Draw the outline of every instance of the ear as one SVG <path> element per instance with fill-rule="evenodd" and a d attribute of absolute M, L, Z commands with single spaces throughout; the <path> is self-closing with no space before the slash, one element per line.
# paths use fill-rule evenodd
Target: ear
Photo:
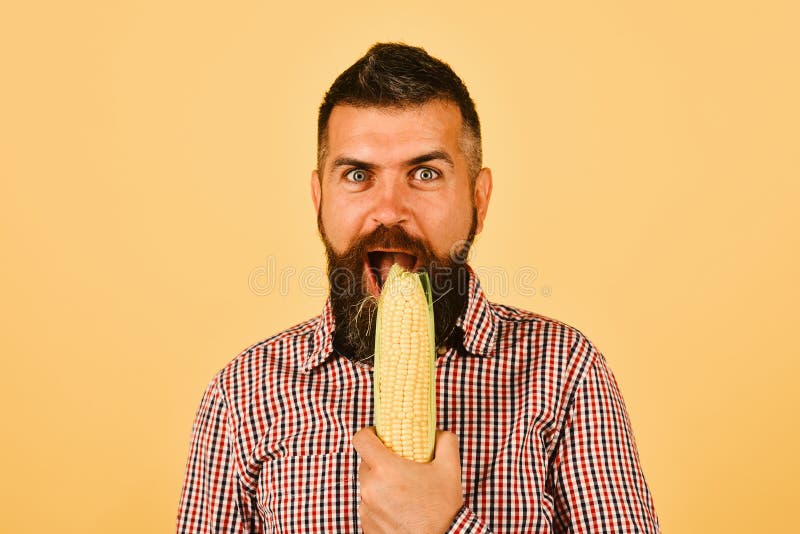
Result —
<path fill-rule="evenodd" d="M 311 174 L 311 194 L 312 200 L 316 214 L 318 215 L 319 213 L 321 197 L 321 186 L 319 174 L 317 170 L 313 170 Z"/>
<path fill-rule="evenodd" d="M 482 231 L 483 227 L 483 223 L 487 213 L 493 185 L 492 180 L 492 174 L 490 168 L 483 168 L 478 174 L 475 180 L 474 197 L 474 201 L 477 213 L 476 235 Z"/>

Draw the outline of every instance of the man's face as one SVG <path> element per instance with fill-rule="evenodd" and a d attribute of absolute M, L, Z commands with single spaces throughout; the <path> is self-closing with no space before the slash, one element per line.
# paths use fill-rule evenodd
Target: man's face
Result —
<path fill-rule="evenodd" d="M 440 298 L 440 309 L 435 309 L 438 331 L 454 321 L 465 298 L 465 287 L 445 287 L 464 277 L 463 258 L 474 235 L 481 231 L 491 191 L 491 174 L 487 168 L 480 171 L 472 191 L 467 158 L 462 149 L 462 121 L 458 106 L 451 102 L 433 101 L 413 108 L 401 109 L 340 105 L 333 108 L 328 124 L 328 147 L 323 169 L 312 173 L 312 198 L 317 211 L 319 230 L 326 247 L 337 335 L 347 335 L 347 343 L 360 359 L 368 359 L 374 337 L 368 326 L 374 324 L 375 302 L 390 267 L 395 261 L 410 270 L 426 270 L 433 275 L 434 299 Z M 436 268 L 444 268 L 439 276 L 449 281 L 437 280 Z"/>

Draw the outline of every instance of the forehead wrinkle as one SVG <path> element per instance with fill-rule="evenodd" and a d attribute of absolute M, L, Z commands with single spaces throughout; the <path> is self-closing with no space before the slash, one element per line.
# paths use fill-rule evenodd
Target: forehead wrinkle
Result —
<path fill-rule="evenodd" d="M 441 147 L 420 154 L 404 160 L 398 164 L 403 167 L 409 167 L 433 161 L 441 161 L 452 169 L 455 169 L 455 164 L 453 159 L 445 148 Z M 332 171 L 343 166 L 349 166 L 373 170 L 380 170 L 386 166 L 372 162 L 359 158 L 350 156 L 343 154 L 334 159 L 332 163 Z"/>
<path fill-rule="evenodd" d="M 325 157 L 320 166 L 332 170 L 340 167 L 334 161 L 346 158 L 369 164 L 374 168 L 394 167 L 398 168 L 427 161 L 441 160 L 452 169 L 459 167 L 462 159 L 470 160 L 468 152 L 464 150 L 465 130 L 460 111 L 449 102 L 432 101 L 422 105 L 399 108 L 375 106 L 336 105 L 325 130 L 319 155 Z M 375 119 L 375 114 L 381 117 L 399 117 L 401 121 Z M 427 118 L 428 110 L 438 117 L 431 121 Z M 423 131 L 417 131 L 418 119 L 424 124 Z M 437 151 L 445 153 L 436 156 L 422 157 Z M 368 119 L 371 113 L 373 120 L 361 121 L 360 115 Z M 367 141 L 366 146 L 358 141 Z M 447 145 L 447 149 L 442 144 L 443 140 Z"/>

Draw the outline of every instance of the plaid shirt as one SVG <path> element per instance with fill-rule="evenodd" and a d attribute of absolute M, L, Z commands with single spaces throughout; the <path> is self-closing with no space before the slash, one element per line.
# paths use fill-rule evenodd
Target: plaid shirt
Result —
<path fill-rule="evenodd" d="M 601 353 L 577 329 L 548 317 L 488 301 L 472 268 L 466 312 L 459 318 L 457 341 L 438 349 L 437 374 L 438 426 L 459 436 L 465 504 L 451 524 L 449 532 L 579 532 L 584 533 L 659 532 L 658 520 L 641 468 L 628 416 L 618 386 Z M 373 425 L 372 366 L 354 362 L 332 350 L 333 315 L 329 298 L 322 314 L 245 349 L 210 381 L 197 412 L 177 519 L 178 533 L 239 533 L 360 532 L 358 509 L 358 458 L 349 441 L 356 430 Z"/>

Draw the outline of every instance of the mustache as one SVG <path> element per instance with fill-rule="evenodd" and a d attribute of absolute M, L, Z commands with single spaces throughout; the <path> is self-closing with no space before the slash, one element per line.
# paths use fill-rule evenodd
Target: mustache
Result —
<path fill-rule="evenodd" d="M 368 261 L 368 251 L 376 249 L 402 249 L 415 256 L 420 263 L 423 269 L 429 271 L 436 266 L 438 262 L 429 244 L 426 240 L 412 236 L 401 227 L 380 225 L 370 233 L 359 238 L 341 255 L 334 252 L 325 238 L 329 281 L 332 294 L 343 296 L 356 296 L 363 290 L 363 296 L 367 296 L 364 268 L 364 261 Z"/>
<path fill-rule="evenodd" d="M 353 244 L 338 260 L 343 263 L 354 265 L 363 261 L 369 250 L 380 249 L 402 249 L 417 257 L 423 265 L 430 263 L 432 259 L 431 246 L 425 240 L 411 236 L 402 227 L 394 225 L 390 226 L 380 225 L 370 233 L 356 240 Z"/>
<path fill-rule="evenodd" d="M 368 252 L 375 249 L 401 249 L 415 256 L 419 266 L 417 270 L 427 272 L 434 298 L 439 298 L 454 290 L 464 294 L 468 280 L 465 269 L 471 239 L 474 234 L 470 231 L 470 238 L 453 245 L 446 257 L 439 257 L 432 250 L 427 240 L 413 236 L 399 226 L 388 226 L 381 225 L 370 233 L 358 238 L 341 256 L 334 251 L 324 234 L 322 235 L 326 250 L 331 295 L 335 298 L 372 297 L 368 290 L 366 270 L 374 268 L 369 264 Z M 359 305 L 359 312 L 364 310 Z M 371 312 L 371 305 L 366 308 Z M 365 270 L 364 261 L 368 264 Z"/>

